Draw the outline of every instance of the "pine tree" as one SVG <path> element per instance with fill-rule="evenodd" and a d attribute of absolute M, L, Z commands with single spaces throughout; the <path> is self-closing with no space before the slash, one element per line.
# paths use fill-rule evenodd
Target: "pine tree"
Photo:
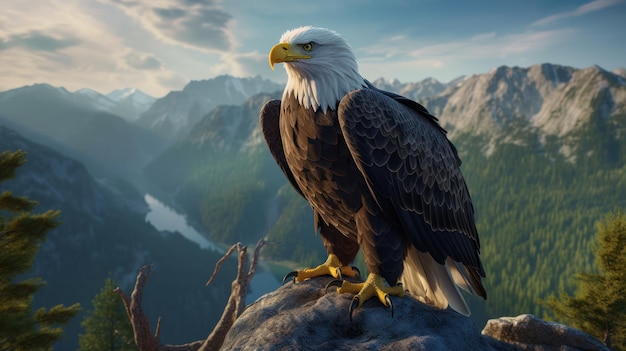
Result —
<path fill-rule="evenodd" d="M 118 285 L 110 278 L 106 278 L 105 284 L 100 293 L 96 295 L 92 301 L 93 305 L 93 310 L 89 311 L 81 323 L 81 326 L 85 329 L 85 333 L 79 336 L 79 351 L 124 351 L 137 350 L 134 340 L 133 330 L 119 295 L 113 291 Z"/>
<path fill-rule="evenodd" d="M 58 305 L 49 309 L 41 308 L 34 312 L 32 307 L 33 295 L 46 284 L 39 278 L 23 279 L 19 277 L 30 270 L 41 241 L 45 240 L 46 233 L 58 225 L 57 218 L 61 212 L 52 210 L 38 214 L 31 214 L 32 210 L 37 203 L 25 197 L 17 197 L 8 191 L 0 192 L 0 350 L 32 351 L 37 350 L 51 350 L 53 343 L 63 336 L 61 325 L 65 324 L 81 310 L 78 303 L 68 307 Z M 17 169 L 26 162 L 25 152 L 19 150 L 14 152 L 5 151 L 0 154 L 0 182 L 13 178 Z"/>
<path fill-rule="evenodd" d="M 599 338 L 609 347 L 620 350 L 626 350 L 626 217 L 619 212 L 607 216 L 604 223 L 598 223 L 598 246 L 595 252 L 599 274 L 583 273 L 576 276 L 577 290 L 576 295 L 572 296 L 562 292 L 560 298 L 550 297 L 545 303 L 552 311 L 555 316 L 563 319 L 571 325 Z"/>

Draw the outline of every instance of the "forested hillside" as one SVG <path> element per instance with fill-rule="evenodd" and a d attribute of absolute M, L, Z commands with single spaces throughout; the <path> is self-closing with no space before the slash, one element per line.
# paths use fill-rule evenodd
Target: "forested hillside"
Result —
<path fill-rule="evenodd" d="M 154 263 L 154 272 L 147 285 L 144 306 L 152 325 L 156 325 L 157 317 L 162 316 L 164 328 L 161 338 L 173 343 L 202 338 L 212 329 L 219 317 L 230 293 L 230 280 L 234 275 L 235 265 L 224 265 L 222 275 L 229 278 L 219 279 L 210 287 L 203 286 L 221 253 L 201 249 L 194 243 L 175 233 L 157 231 L 144 219 L 148 209 L 141 195 L 128 184 L 93 179 L 84 165 L 53 150 L 24 138 L 8 128 L 0 126 L 0 150 L 25 150 L 27 161 L 17 172 L 15 179 L 3 183 L 0 192 L 8 190 L 17 196 L 26 196 L 40 203 L 34 211 L 61 210 L 60 225 L 48 234 L 37 255 L 33 269 L 27 276 L 40 277 L 47 282 L 45 289 L 35 295 L 33 307 L 51 307 L 60 303 L 68 305 L 78 302 L 87 310 L 106 277 L 113 277 L 125 291 L 130 291 L 139 267 Z M 54 345 L 59 350 L 76 350 L 84 311 L 64 327 L 65 337 Z"/>
<path fill-rule="evenodd" d="M 469 139 L 457 141 L 464 163 L 462 169 L 473 197 L 476 214 L 477 227 L 481 237 L 483 263 L 487 273 L 486 286 L 489 296 L 485 306 L 487 316 L 514 315 L 522 313 L 542 314 L 543 308 L 537 301 L 561 290 L 572 291 L 574 274 L 584 271 L 592 271 L 594 241 L 597 221 L 601 220 L 605 214 L 618 208 L 626 208 L 626 170 L 623 157 L 619 162 L 611 163 L 602 162 L 592 156 L 585 157 L 575 164 L 567 161 L 563 158 L 550 158 L 531 146 L 503 145 L 489 157 L 483 155 L 479 141 Z"/>

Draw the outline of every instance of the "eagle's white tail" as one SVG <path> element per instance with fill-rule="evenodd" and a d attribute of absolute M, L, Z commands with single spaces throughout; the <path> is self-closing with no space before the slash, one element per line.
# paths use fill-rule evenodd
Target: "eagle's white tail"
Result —
<path fill-rule="evenodd" d="M 404 262 L 404 271 L 401 278 L 402 283 L 406 290 L 428 304 L 444 309 L 449 306 L 456 311 L 469 317 L 470 311 L 459 289 L 459 286 L 471 292 L 473 290 L 466 274 L 465 267 L 460 263 L 456 262 L 450 258 L 447 259 L 444 265 L 437 263 L 428 252 L 421 252 L 414 247 L 410 247 Z"/>

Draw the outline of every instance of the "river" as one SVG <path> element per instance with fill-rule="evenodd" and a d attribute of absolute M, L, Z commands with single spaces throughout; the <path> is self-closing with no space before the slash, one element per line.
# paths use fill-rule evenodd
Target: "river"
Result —
<path fill-rule="evenodd" d="M 185 215 L 177 212 L 173 209 L 169 207 L 150 194 L 146 193 L 144 198 L 150 209 L 146 216 L 146 221 L 158 230 L 163 231 L 178 232 L 186 238 L 191 241 L 198 244 L 201 248 L 216 251 L 220 253 L 225 253 L 224 249 L 209 240 L 188 223 Z M 273 274 L 267 270 L 263 269 L 263 265 L 261 261 L 258 266 L 257 271 L 250 284 L 250 291 L 246 298 L 246 303 L 250 303 L 254 301 L 263 294 L 274 290 L 281 285 Z"/>

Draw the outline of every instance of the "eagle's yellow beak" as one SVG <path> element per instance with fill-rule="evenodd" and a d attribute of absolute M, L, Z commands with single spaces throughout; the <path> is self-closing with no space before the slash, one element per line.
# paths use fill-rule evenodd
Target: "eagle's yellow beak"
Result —
<path fill-rule="evenodd" d="M 299 52 L 298 47 L 294 48 L 288 43 L 279 43 L 272 48 L 269 54 L 269 62 L 270 66 L 274 71 L 274 63 L 289 62 L 295 61 L 301 59 L 309 59 L 312 57 L 309 55 L 304 55 L 303 53 Z"/>

